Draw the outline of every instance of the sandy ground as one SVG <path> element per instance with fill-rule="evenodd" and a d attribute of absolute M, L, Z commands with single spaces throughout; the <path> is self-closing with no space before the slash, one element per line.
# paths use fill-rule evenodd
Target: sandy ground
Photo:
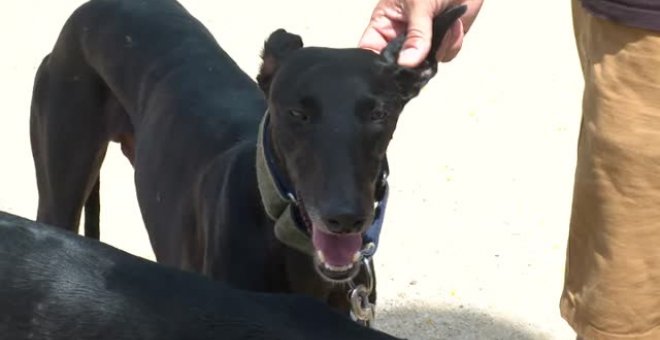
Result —
<path fill-rule="evenodd" d="M 509 0 L 487 2 L 458 59 L 441 67 L 438 77 L 405 110 L 390 149 L 392 198 L 377 260 L 379 284 L 378 328 L 412 339 L 572 339 L 573 333 L 558 315 L 558 299 L 561 288 L 579 117 L 581 80 L 572 38 L 569 2 Z M 0 13 L 0 95 L 2 106 L 0 117 L 0 209 L 31 218 L 35 217 L 37 197 L 28 133 L 29 106 L 33 77 L 41 58 L 50 50 L 65 19 L 82 1 L 66 0 L 8 0 Z M 354 47 L 369 16 L 374 1 L 337 0 L 331 1 L 267 0 L 217 1 L 187 0 L 182 3 L 205 24 L 245 71 L 254 76 L 263 39 L 275 28 L 282 27 L 302 35 L 306 44 L 339 47 Z M 147 258 L 153 258 L 136 202 L 130 165 L 121 155 L 116 144 L 111 146 L 102 173 L 102 241 Z"/>

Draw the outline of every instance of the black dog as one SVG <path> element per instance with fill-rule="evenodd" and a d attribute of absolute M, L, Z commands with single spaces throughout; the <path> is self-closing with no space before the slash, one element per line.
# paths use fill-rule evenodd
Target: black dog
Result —
<path fill-rule="evenodd" d="M 0 212 L 0 339 L 96 340 L 135 340 L 272 339 L 290 340 L 299 339 L 395 339 L 385 334 L 360 326 L 313 298 L 294 294 L 270 294 L 249 292 L 233 289 L 195 274 L 165 267 L 136 257 L 96 241 Z"/>
<path fill-rule="evenodd" d="M 266 41 L 257 86 L 218 45 L 209 32 L 174 0 L 94 0 L 80 7 L 67 21 L 51 54 L 44 59 L 35 80 L 31 121 L 31 136 L 39 190 L 38 221 L 72 230 L 77 229 L 82 208 L 87 203 L 87 230 L 97 236 L 99 170 L 109 141 L 118 141 L 134 166 L 137 195 L 152 247 L 159 262 L 199 272 L 239 288 L 268 292 L 304 292 L 347 311 L 346 288 L 334 283 L 351 281 L 372 287 L 373 281 L 365 270 L 359 271 L 366 229 L 379 227 L 383 209 L 373 207 L 386 198 L 386 150 L 402 108 L 435 73 L 437 64 L 432 57 L 449 26 L 466 11 L 464 6 L 449 10 L 435 20 L 433 49 L 428 60 L 416 69 L 400 68 L 395 61 L 403 39 L 396 39 L 381 55 L 361 49 L 302 48 L 301 38 L 278 29 Z"/>

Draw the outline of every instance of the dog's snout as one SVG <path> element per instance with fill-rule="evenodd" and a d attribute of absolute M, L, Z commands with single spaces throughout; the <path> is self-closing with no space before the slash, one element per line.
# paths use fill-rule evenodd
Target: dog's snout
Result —
<path fill-rule="evenodd" d="M 363 214 L 355 212 L 357 213 L 345 213 L 331 214 L 323 218 L 328 230 L 333 233 L 342 234 L 361 232 L 367 220 L 367 216 Z"/>

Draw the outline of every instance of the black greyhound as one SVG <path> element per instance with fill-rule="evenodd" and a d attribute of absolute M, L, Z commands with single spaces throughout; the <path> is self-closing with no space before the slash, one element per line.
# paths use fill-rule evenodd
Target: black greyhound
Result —
<path fill-rule="evenodd" d="M 428 59 L 416 69 L 400 68 L 395 61 L 403 40 L 398 37 L 380 55 L 367 50 L 302 47 L 301 37 L 277 29 L 266 41 L 257 86 L 218 45 L 207 29 L 174 0 L 93 0 L 79 7 L 66 23 L 51 54 L 44 59 L 35 78 L 31 118 L 31 135 L 39 192 L 38 221 L 72 230 L 77 229 L 82 208 L 86 203 L 87 229 L 97 236 L 99 171 L 109 141 L 118 141 L 134 167 L 138 202 L 158 262 L 202 273 L 236 287 L 263 292 L 297 292 L 310 294 L 346 312 L 350 307 L 343 282 L 373 287 L 372 262 L 362 260 L 363 250 L 371 255 L 374 245 L 365 246 L 363 234 L 382 220 L 382 207 L 374 207 L 386 198 L 386 151 L 400 113 L 405 105 L 436 72 L 435 52 L 449 26 L 465 12 L 465 6 L 450 9 L 435 19 L 433 47 Z M 376 294 L 367 288 L 373 303 Z"/>
<path fill-rule="evenodd" d="M 250 339 L 313 340 L 362 339 L 385 340 L 394 338 L 383 333 L 360 326 L 314 298 L 295 294 L 273 294 L 250 292 L 233 289 L 196 274 L 165 267 L 136 257 L 96 241 L 8 214 L 0 211 L 0 338 L 14 340 L 25 339 L 74 340 L 156 340 Z"/>

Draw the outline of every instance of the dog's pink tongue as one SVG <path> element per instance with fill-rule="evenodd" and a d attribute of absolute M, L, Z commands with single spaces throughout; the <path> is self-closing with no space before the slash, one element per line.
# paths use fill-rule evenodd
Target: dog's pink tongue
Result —
<path fill-rule="evenodd" d="M 353 263 L 354 254 L 359 251 L 360 251 L 362 243 L 362 236 L 359 234 L 346 234 L 340 235 L 327 233 L 319 230 L 319 228 L 313 227 L 312 230 L 312 240 L 316 249 L 322 252 L 326 263 L 333 266 L 345 266 Z"/>

